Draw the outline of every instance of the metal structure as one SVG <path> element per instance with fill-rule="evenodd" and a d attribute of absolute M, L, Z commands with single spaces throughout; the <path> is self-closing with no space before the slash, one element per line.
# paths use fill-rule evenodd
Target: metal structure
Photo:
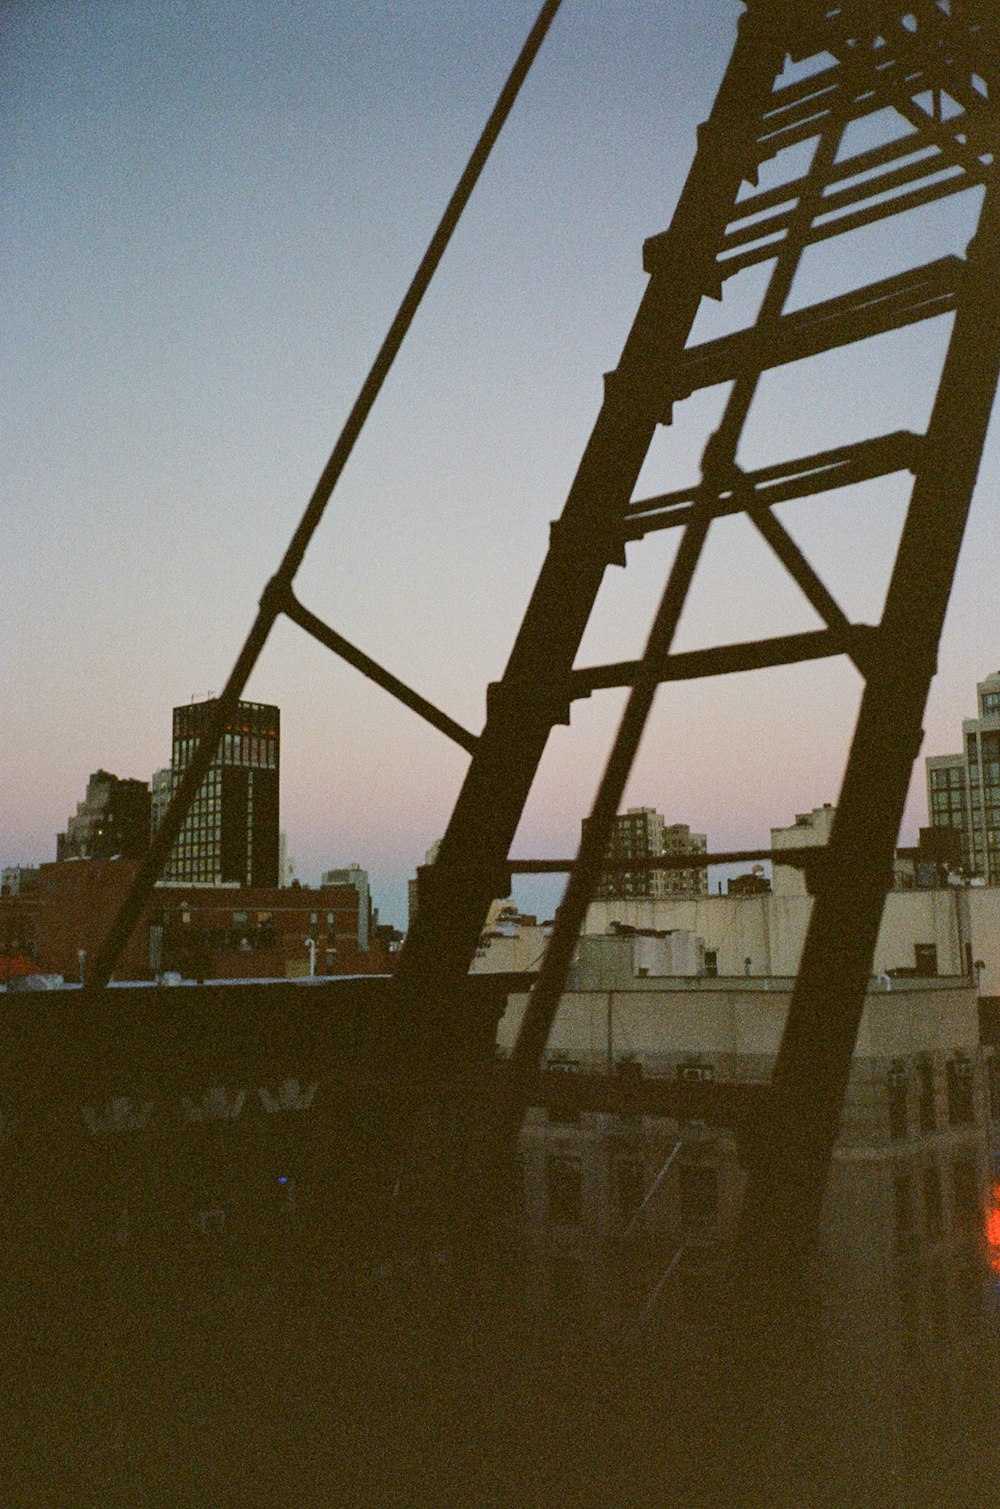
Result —
<path fill-rule="evenodd" d="M 576 699 L 608 687 L 629 687 L 627 703 L 515 1050 L 515 1069 L 539 1063 L 641 735 L 660 683 L 847 654 L 865 679 L 865 690 L 828 850 L 745 1204 L 741 1266 L 769 1285 L 802 1277 L 815 1236 L 830 1158 L 947 602 L 1000 367 L 1000 206 L 992 173 L 997 142 L 998 26 L 990 6 L 970 4 L 795 5 L 753 0 L 670 228 L 646 244 L 647 289 L 574 483 L 503 679 L 490 689 L 488 717 L 396 979 L 402 998 L 445 1002 L 468 967 L 488 900 L 506 893 L 506 856 L 548 735 Z M 744 473 L 735 459 L 751 403 L 766 371 L 943 314 L 955 320 L 927 434 L 892 433 Z M 775 504 L 902 471 L 914 474 L 913 492 L 880 624 L 851 624 L 772 509 Z M 826 626 L 819 631 L 674 655 L 670 647 L 710 528 L 734 513 L 749 517 Z M 624 544 L 669 527 L 683 534 L 643 656 L 632 663 L 577 669 L 575 657 L 607 565 L 624 561 Z M 793 281 L 808 247 L 897 216 L 901 269 L 895 276 L 787 313 Z M 671 422 L 673 405 L 701 387 L 731 383 L 722 421 L 704 451 L 701 480 L 674 493 L 636 501 L 633 492 L 657 426 Z M 966 255 L 908 267 L 905 212 L 986 184 L 979 229 Z M 720 296 L 725 279 L 758 262 L 773 267 L 759 313 L 747 329 L 703 345 L 686 345 L 701 299 Z M 790 180 L 753 192 L 761 164 L 806 141 L 813 144 L 809 167 Z M 898 125 L 859 152 L 841 152 L 846 128 L 889 109 Z M 786 62 L 808 66 L 787 83 Z"/>
<path fill-rule="evenodd" d="M 514 1055 L 522 1106 L 542 1056 L 578 934 L 643 730 L 661 683 L 845 655 L 866 683 L 832 833 L 814 884 L 817 898 L 752 1169 L 741 1244 L 745 1271 L 794 1283 L 808 1261 L 939 641 L 1000 367 L 1000 203 L 995 182 L 1000 26 L 987 0 L 911 0 L 907 3 L 749 0 L 737 43 L 669 229 L 646 244 L 648 285 L 579 468 L 503 677 L 489 689 L 485 727 L 475 737 L 408 689 L 300 606 L 291 581 L 378 386 L 374 372 L 276 577 L 218 707 L 239 695 L 275 618 L 283 613 L 413 707 L 470 752 L 471 764 L 402 954 L 392 991 L 400 1016 L 425 1025 L 457 1012 L 488 905 L 508 892 L 512 869 L 551 869 L 561 862 L 510 863 L 509 849 L 551 730 L 569 719 L 572 701 L 610 687 L 628 688 L 627 703 Z M 736 460 L 750 405 L 770 370 L 945 315 L 954 322 L 927 433 L 895 432 L 807 456 L 790 455 L 749 473 Z M 913 474 L 912 495 L 880 621 L 852 624 L 773 510 L 775 505 L 902 472 Z M 710 530 L 736 514 L 749 518 L 825 625 L 817 631 L 675 654 L 671 644 Z M 581 670 L 574 663 L 607 566 L 625 563 L 625 544 L 670 527 L 681 530 L 679 547 L 641 659 Z M 730 384 L 723 416 L 702 457 L 701 477 L 679 491 L 636 501 L 633 492 L 657 428 L 672 421 L 673 405 L 701 388 Z M 899 271 L 804 308 L 789 308 L 793 283 L 809 248 L 891 218 L 898 227 Z M 919 265 L 919 240 L 907 241 L 907 213 L 968 190 L 982 193 L 979 228 L 966 253 Z M 746 329 L 703 344 L 688 345 L 698 307 L 738 272 L 760 263 L 772 269 L 760 309 Z M 105 982 L 213 755 L 211 729 L 94 971 Z M 759 170 L 784 150 L 811 144 L 808 165 L 770 187 L 759 187 Z M 847 149 L 845 131 L 868 121 L 869 144 Z M 547 5 L 532 37 L 536 48 L 555 8 Z M 397 316 L 388 359 L 406 330 Z"/>

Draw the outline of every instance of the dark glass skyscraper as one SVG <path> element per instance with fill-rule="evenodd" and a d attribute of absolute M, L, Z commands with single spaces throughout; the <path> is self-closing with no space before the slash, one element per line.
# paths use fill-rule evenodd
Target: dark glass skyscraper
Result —
<path fill-rule="evenodd" d="M 240 702 L 185 822 L 164 872 L 164 881 L 188 884 L 214 884 L 233 882 L 246 886 L 275 887 L 279 882 L 279 815 L 280 711 L 275 705 Z M 175 786 L 189 763 L 216 704 L 213 699 L 173 709 L 172 781 Z"/>

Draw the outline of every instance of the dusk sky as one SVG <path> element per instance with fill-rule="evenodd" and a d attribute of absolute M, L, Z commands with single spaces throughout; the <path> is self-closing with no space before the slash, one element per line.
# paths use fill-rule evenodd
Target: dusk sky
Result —
<path fill-rule="evenodd" d="M 0 863 L 53 860 L 56 838 L 97 767 L 145 779 L 168 760 L 171 706 L 220 688 L 386 328 L 534 16 L 537 0 L 314 0 L 153 4 L 146 0 L 21 0 L 0 18 L 3 162 L 0 229 L 7 311 L 3 376 L 3 635 L 0 641 Z M 642 240 L 666 227 L 732 45 L 739 7 L 731 0 L 565 0 L 296 582 L 304 603 L 471 729 L 482 726 L 486 683 L 500 676 L 558 515 L 643 288 Z M 405 879 L 446 824 L 469 757 L 286 622 L 278 625 L 247 692 L 282 707 L 282 822 L 302 880 L 354 861 L 367 867 L 385 919 L 405 924 Z M 706 832 L 713 848 L 766 845 L 770 826 L 836 797 L 861 685 L 846 662 L 829 661 L 662 690 L 627 795 Z M 841 353 L 767 378 L 752 412 L 741 459 L 747 466 L 926 422 L 950 321 L 940 320 L 889 336 L 874 353 Z M 996 669 L 996 426 L 986 452 L 927 717 L 924 754 L 955 750 L 979 680 Z M 817 620 L 745 520 L 716 524 L 676 648 L 814 628 Z M 910 482 L 897 478 L 778 510 L 849 612 L 877 620 Z M 575 707 L 572 726 L 553 735 L 513 852 L 535 856 L 574 853 L 623 698 L 607 692 Z M 639 654 L 676 540 L 672 531 L 631 547 L 629 571 L 610 570 L 579 664 Z M 898 269 L 899 227 L 888 221 L 845 250 L 837 241 L 807 258 L 792 296 L 797 305 Z M 700 450 L 724 395 L 710 391 L 681 406 L 651 452 L 639 494 L 696 481 Z M 961 197 L 918 218 L 911 262 L 963 249 L 979 202 Z M 754 295 L 749 274 L 697 327 L 712 334 Z M 904 841 L 926 820 L 922 759 L 910 794 Z"/>

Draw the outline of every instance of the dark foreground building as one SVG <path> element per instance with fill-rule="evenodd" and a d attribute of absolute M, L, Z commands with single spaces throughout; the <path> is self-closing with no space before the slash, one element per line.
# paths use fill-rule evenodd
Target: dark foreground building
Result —
<path fill-rule="evenodd" d="M 44 1505 L 417 1506 L 743 1509 L 875 1504 L 985 1504 L 997 1478 L 996 1334 L 969 1284 L 939 1284 L 941 1244 L 924 1219 L 950 1185 L 935 1179 L 937 1145 L 950 1162 L 951 1124 L 930 1135 L 926 1171 L 908 1194 L 907 1222 L 866 1229 L 871 1263 L 859 1272 L 853 1243 L 826 1275 L 782 1373 L 747 1364 L 731 1331 L 740 1277 L 711 1258 L 705 1193 L 720 1158 L 736 1172 L 765 1106 L 765 1086 L 583 1064 L 537 1075 L 521 1155 L 504 1156 L 505 1064 L 493 1057 L 498 1017 L 527 978 L 472 977 L 449 1020 L 427 1023 L 393 1007 L 386 978 L 28 992 L 6 995 L 0 1021 L 4 1262 L 0 1330 L 4 1507 Z M 851 1325 L 838 1296 L 860 1281 L 889 1286 L 898 1267 L 930 1301 L 927 1324 L 901 1321 L 894 1388 L 883 1390 L 884 1421 L 855 1410 L 863 1452 L 840 1426 L 872 1349 L 868 1306 Z M 587 1299 L 598 1273 L 579 1258 L 582 1245 L 619 1270 L 624 1325 L 594 1325 Z M 682 1143 L 677 1159 L 649 1185 L 621 1176 L 664 1138 Z M 874 1177 L 872 1160 L 847 1159 L 837 1173 L 863 1193 Z M 870 1083 L 857 1108 L 889 1116 L 892 1085 Z M 900 1209 L 886 1119 L 883 1198 Z M 662 1235 L 677 1222 L 689 1234 L 676 1264 Z M 919 1093 L 912 1085 L 909 1133 L 919 1141 Z M 987 1300 L 995 1248 L 978 1256 Z M 595 1155 L 606 1155 L 614 1183 L 600 1176 Z M 645 1169 L 652 1178 L 664 1165 L 665 1146 Z"/>

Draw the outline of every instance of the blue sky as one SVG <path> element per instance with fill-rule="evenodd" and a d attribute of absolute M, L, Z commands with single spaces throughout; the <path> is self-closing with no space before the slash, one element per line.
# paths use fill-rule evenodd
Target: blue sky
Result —
<path fill-rule="evenodd" d="M 4 510 L 2 679 L 8 703 L 0 734 L 0 862 L 43 861 L 97 766 L 144 779 L 168 757 L 171 706 L 220 687 L 386 327 L 537 8 L 520 0 L 87 4 L 22 1 L 2 14 L 0 249 L 8 292 L 7 357 L 1 377 Z M 566 0 L 298 578 L 304 602 L 471 728 L 482 724 L 485 684 L 500 674 L 562 503 L 643 287 L 641 241 L 666 226 L 732 44 L 738 7 L 729 0 Z M 383 913 L 403 923 L 405 879 L 447 821 L 468 757 L 288 625 L 279 625 L 248 690 L 283 710 L 283 821 L 303 879 L 354 860 L 368 866 Z M 714 847 L 764 844 L 771 824 L 835 798 L 860 686 L 848 666 L 830 662 L 663 690 L 628 795 L 707 832 Z M 925 419 L 946 328 L 925 327 L 892 336 L 880 356 L 834 357 L 806 383 L 795 368 L 769 379 L 750 418 L 744 461 L 774 459 Z M 926 753 L 953 749 L 976 682 L 997 667 L 992 545 L 997 456 L 991 436 L 927 721 Z M 813 627 L 814 621 L 742 520 L 714 536 L 677 647 Z M 785 516 L 849 609 L 876 617 L 907 493 L 898 480 Z M 581 704 L 551 742 L 516 845 L 517 853 L 571 853 L 621 702 L 614 692 Z M 675 541 L 661 535 L 631 549 L 629 571 L 610 573 L 580 663 L 639 652 Z M 642 490 L 692 481 L 718 393 L 684 404 L 649 456 Z M 928 214 L 914 243 L 929 258 L 967 235 L 967 211 Z M 873 278 L 891 270 L 895 232 L 876 232 L 850 254 Z M 802 303 L 828 290 L 847 264 L 815 256 L 795 293 Z M 733 286 L 702 328 L 737 315 L 753 289 Z M 919 771 L 903 836 L 925 820 Z M 825 418 L 829 384 L 856 397 Z"/>

